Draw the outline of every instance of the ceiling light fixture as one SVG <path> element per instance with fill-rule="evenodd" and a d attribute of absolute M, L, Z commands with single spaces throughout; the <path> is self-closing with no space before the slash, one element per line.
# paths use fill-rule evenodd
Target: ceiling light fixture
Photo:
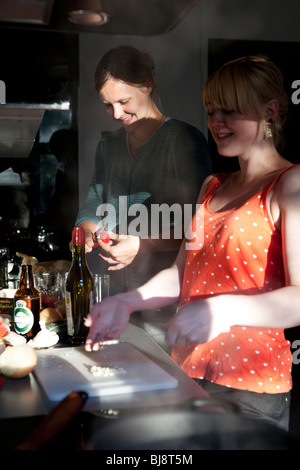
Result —
<path fill-rule="evenodd" d="M 68 13 L 68 20 L 72 23 L 87 26 L 94 26 L 103 25 L 109 22 L 112 16 L 105 12 L 97 10 L 83 9 L 73 10 Z"/>
<path fill-rule="evenodd" d="M 86 26 L 96 26 L 103 25 L 110 21 L 111 16 L 102 10 L 101 0 L 70 0 L 69 4 L 71 8 L 68 14 L 68 20 L 72 23 L 79 25 Z"/>

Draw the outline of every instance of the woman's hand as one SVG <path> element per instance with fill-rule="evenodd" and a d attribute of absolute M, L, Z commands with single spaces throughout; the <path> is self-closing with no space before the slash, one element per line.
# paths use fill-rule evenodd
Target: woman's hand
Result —
<path fill-rule="evenodd" d="M 122 294 L 103 299 L 100 303 L 95 304 L 92 309 L 85 322 L 85 326 L 89 327 L 90 329 L 85 346 L 86 351 L 98 350 L 100 347 L 98 343 L 102 341 L 119 338 L 119 337 L 126 327 L 129 320 L 130 315 L 132 311 L 128 302 L 122 300 Z"/>
<path fill-rule="evenodd" d="M 93 222 L 89 221 L 87 221 L 83 223 L 82 222 L 81 226 L 84 230 L 85 234 L 85 252 L 87 253 L 91 252 L 95 249 L 99 247 L 97 243 L 95 243 L 94 236 L 95 231 L 99 229 L 98 225 Z M 71 251 L 72 251 L 73 246 L 72 239 L 69 243 L 70 252 Z"/>
<path fill-rule="evenodd" d="M 200 344 L 210 341 L 223 332 L 228 332 L 231 326 L 227 320 L 226 312 L 217 309 L 221 307 L 217 297 L 208 299 L 195 301 L 185 305 L 179 308 L 176 313 L 164 327 L 166 331 L 166 340 L 168 344 L 182 346 L 188 344 Z"/>
<path fill-rule="evenodd" d="M 85 235 L 85 251 L 86 253 L 93 252 L 91 251 L 95 248 L 94 245 L 95 245 L 92 232 L 90 230 L 86 229 L 84 229 Z"/>
<path fill-rule="evenodd" d="M 85 251 L 86 253 L 90 252 L 94 249 L 95 249 L 92 231 L 84 228 L 85 236 Z M 72 239 L 69 243 L 69 248 L 71 252 L 73 248 L 73 244 Z"/>
<path fill-rule="evenodd" d="M 119 235 L 109 232 L 111 242 L 109 244 L 104 242 L 99 239 L 97 241 L 102 250 L 99 254 L 107 263 L 111 265 L 107 270 L 118 270 L 122 269 L 132 263 L 136 256 L 139 250 L 140 244 L 140 239 L 138 236 L 126 235 Z"/>

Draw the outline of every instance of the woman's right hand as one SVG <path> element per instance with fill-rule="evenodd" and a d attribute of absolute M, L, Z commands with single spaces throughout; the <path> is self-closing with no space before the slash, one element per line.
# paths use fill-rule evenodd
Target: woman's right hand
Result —
<path fill-rule="evenodd" d="M 90 328 L 86 342 L 85 347 L 87 351 L 99 350 L 100 347 L 99 342 L 107 340 L 117 339 L 125 329 L 128 323 L 132 310 L 129 303 L 122 299 L 122 294 L 118 294 L 111 297 L 107 297 L 100 302 L 95 304 L 92 308 L 85 322 L 85 326 Z"/>

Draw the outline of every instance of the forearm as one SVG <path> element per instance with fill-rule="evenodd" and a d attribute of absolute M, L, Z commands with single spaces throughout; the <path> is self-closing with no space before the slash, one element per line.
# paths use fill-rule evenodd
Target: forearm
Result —
<path fill-rule="evenodd" d="M 294 286 L 289 286 L 265 293 L 254 295 L 245 295 L 241 294 L 233 295 L 222 295 L 207 299 L 212 312 L 221 312 L 227 316 L 227 320 L 230 325 L 237 325 L 276 328 L 282 329 L 295 327 L 300 324 L 300 287 Z"/>
<path fill-rule="evenodd" d="M 167 342 L 171 345 L 174 344 L 181 345 L 198 343 L 201 344 L 212 340 L 217 337 L 220 333 L 229 333 L 231 326 L 238 326 L 275 329 L 284 329 L 293 327 L 300 324 L 300 315 L 299 311 L 300 291 L 300 287 L 287 287 L 270 292 L 255 295 L 235 294 L 222 294 L 195 301 L 182 306 L 169 322 L 166 337 Z"/>
<path fill-rule="evenodd" d="M 141 287 L 137 289 L 106 298 L 101 302 L 94 305 L 84 324 L 90 329 L 86 344 L 86 350 L 90 351 L 99 349 L 99 342 L 105 340 L 118 338 L 124 330 L 129 320 L 131 314 L 136 311 L 157 308 L 172 304 L 178 299 L 180 291 L 180 277 L 178 267 L 175 265 L 161 272 Z"/>
<path fill-rule="evenodd" d="M 99 227 L 95 222 L 91 221 L 85 221 L 81 223 L 80 226 L 84 228 L 85 231 L 88 231 L 92 233 L 93 234 Z"/>
<path fill-rule="evenodd" d="M 180 290 L 181 283 L 180 274 L 176 265 L 173 266 L 160 272 L 142 286 L 134 290 L 119 294 L 116 296 L 127 304 L 131 313 L 141 310 L 146 310 L 155 308 L 159 308 L 170 305 L 178 301 L 180 294 Z"/>
<path fill-rule="evenodd" d="M 92 222 L 99 225 L 100 218 L 97 214 L 97 210 L 103 203 L 103 185 L 100 179 L 96 177 L 96 174 L 94 173 L 91 184 L 90 184 L 86 198 L 76 217 L 76 225 L 81 226 L 87 222 Z"/>

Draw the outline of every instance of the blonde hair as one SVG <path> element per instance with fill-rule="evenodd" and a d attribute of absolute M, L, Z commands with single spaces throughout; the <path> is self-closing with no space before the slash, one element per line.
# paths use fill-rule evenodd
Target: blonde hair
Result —
<path fill-rule="evenodd" d="M 286 119 L 288 108 L 288 97 L 284 88 L 283 78 L 280 69 L 271 61 L 267 58 L 262 56 L 249 56 L 236 59 L 226 63 L 222 66 L 208 78 L 203 91 L 203 101 L 206 108 L 210 105 L 217 108 L 232 111 L 236 111 L 242 114 L 246 114 L 254 110 L 258 117 L 263 119 L 263 108 L 266 103 L 273 99 L 277 100 L 279 104 L 279 112 L 277 117 L 272 124 L 272 128 L 274 143 L 277 148 L 281 146 L 283 142 L 283 127 Z"/>

